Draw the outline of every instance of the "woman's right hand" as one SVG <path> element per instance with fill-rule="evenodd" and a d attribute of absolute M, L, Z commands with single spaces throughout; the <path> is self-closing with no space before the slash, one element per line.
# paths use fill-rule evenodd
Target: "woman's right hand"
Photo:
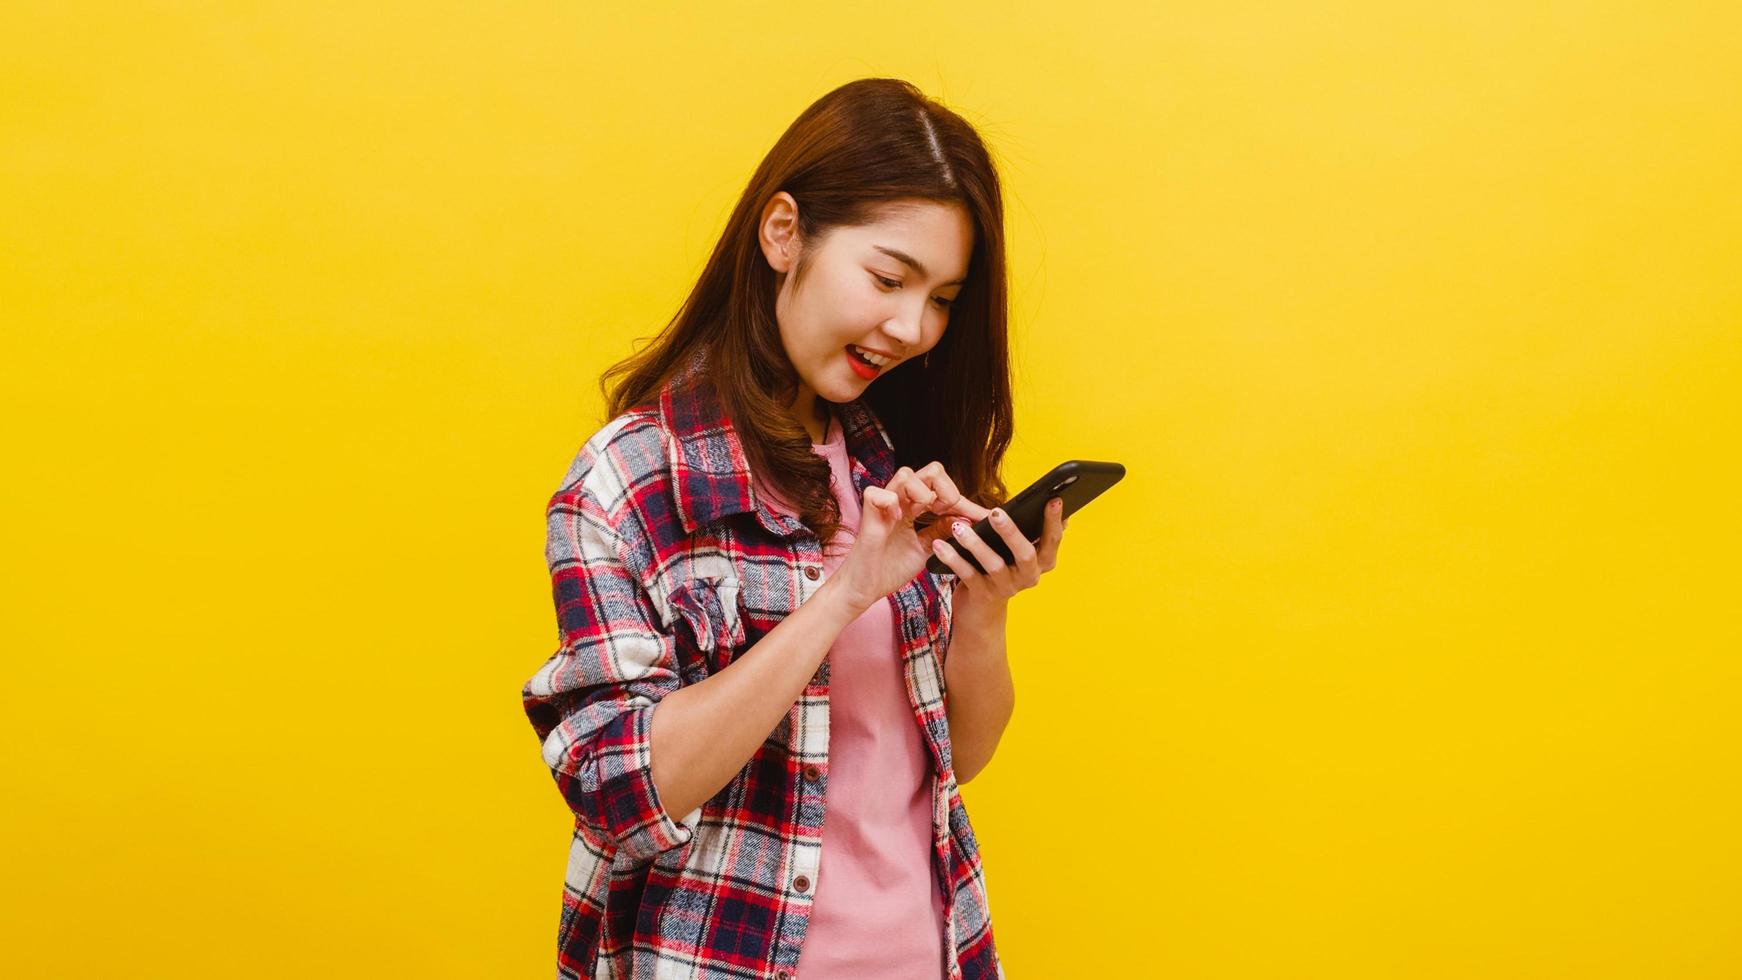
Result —
<path fill-rule="evenodd" d="M 917 576 L 931 556 L 933 540 L 950 538 L 953 518 L 964 518 L 971 523 L 988 514 L 990 510 L 962 496 L 939 462 L 935 461 L 916 471 L 903 465 L 884 487 L 868 486 L 863 494 L 859 529 L 851 551 L 832 578 L 858 608 L 867 608 Z M 914 518 L 929 512 L 942 516 L 923 530 L 914 527 Z"/>

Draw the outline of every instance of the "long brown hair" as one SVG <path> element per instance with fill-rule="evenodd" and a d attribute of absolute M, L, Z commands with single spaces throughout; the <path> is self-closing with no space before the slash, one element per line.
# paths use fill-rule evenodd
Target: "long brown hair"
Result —
<path fill-rule="evenodd" d="M 609 367 L 599 381 L 611 417 L 650 402 L 696 347 L 706 347 L 704 370 L 742 442 L 753 474 L 791 503 L 825 545 L 832 540 L 841 516 L 829 485 L 831 466 L 812 450 L 810 434 L 788 411 L 800 379 L 784 351 L 774 313 L 778 278 L 759 247 L 759 217 L 772 196 L 783 189 L 797 201 L 801 242 L 818 243 L 831 228 L 868 224 L 895 201 L 917 199 L 960 205 L 976 231 L 968 276 L 951 308 L 944 334 L 926 358 L 903 361 L 868 387 L 862 397 L 889 433 L 898 466 L 920 468 L 937 459 L 963 494 L 987 508 L 1007 501 L 999 466 L 1013 434 L 1007 334 L 1007 282 L 1001 185 L 987 148 L 969 123 L 901 78 L 864 78 L 841 85 L 813 103 L 792 123 L 756 168 L 689 297 L 648 347 Z M 808 267 L 808 248 L 794 265 L 795 288 Z"/>

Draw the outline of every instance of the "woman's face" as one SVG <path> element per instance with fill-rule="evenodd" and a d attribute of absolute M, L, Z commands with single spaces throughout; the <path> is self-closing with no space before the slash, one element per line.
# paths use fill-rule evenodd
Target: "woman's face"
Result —
<path fill-rule="evenodd" d="M 788 193 L 775 194 L 764 211 L 761 232 L 764 254 L 780 276 L 775 310 L 783 345 L 800 378 L 801 387 L 793 407 L 802 418 L 814 412 L 814 394 L 836 403 L 852 400 L 895 365 L 929 351 L 941 338 L 948 323 L 949 307 L 961 290 L 973 249 L 973 228 L 967 213 L 957 205 L 918 200 L 895 203 L 872 224 L 834 228 L 817 243 L 798 239 L 796 202 Z M 795 292 L 792 273 L 802 245 L 813 250 L 803 279 Z M 860 361 L 849 348 L 861 348 L 884 355 L 881 367 Z"/>

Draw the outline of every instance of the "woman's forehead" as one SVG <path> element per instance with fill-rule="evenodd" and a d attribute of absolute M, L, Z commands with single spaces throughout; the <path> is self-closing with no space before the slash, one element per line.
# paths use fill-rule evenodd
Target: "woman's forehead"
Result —
<path fill-rule="evenodd" d="M 962 210 L 928 201 L 922 205 L 904 207 L 865 224 L 839 228 L 834 236 L 836 247 L 849 248 L 899 262 L 930 278 L 964 275 L 972 247 L 972 228 Z"/>

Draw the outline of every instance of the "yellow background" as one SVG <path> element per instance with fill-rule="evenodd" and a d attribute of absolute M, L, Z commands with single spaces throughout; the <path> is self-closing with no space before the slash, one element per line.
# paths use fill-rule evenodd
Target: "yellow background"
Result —
<path fill-rule="evenodd" d="M 1019 708 L 995 762 L 963 791 L 984 849 L 997 940 L 1012 978 L 1716 978 L 1742 975 L 1742 631 L 1737 564 L 1742 352 L 1742 16 L 1723 3 L 884 4 L 873 7 L 393 3 L 30 3 L 0 13 L 0 315 L 3 319 L 6 887 L 0 972 L 15 977 L 548 977 L 570 824 L 517 697 L 557 636 L 543 560 L 543 506 L 580 442 L 601 424 L 598 372 L 664 323 L 688 289 L 753 167 L 799 110 L 839 82 L 870 74 L 905 76 L 981 125 L 1007 180 L 1019 434 L 1006 472 L 1014 490 L 1065 457 L 1123 461 L 1128 479 L 1072 522 L 1057 571 L 1014 602 L 1010 642 Z"/>

